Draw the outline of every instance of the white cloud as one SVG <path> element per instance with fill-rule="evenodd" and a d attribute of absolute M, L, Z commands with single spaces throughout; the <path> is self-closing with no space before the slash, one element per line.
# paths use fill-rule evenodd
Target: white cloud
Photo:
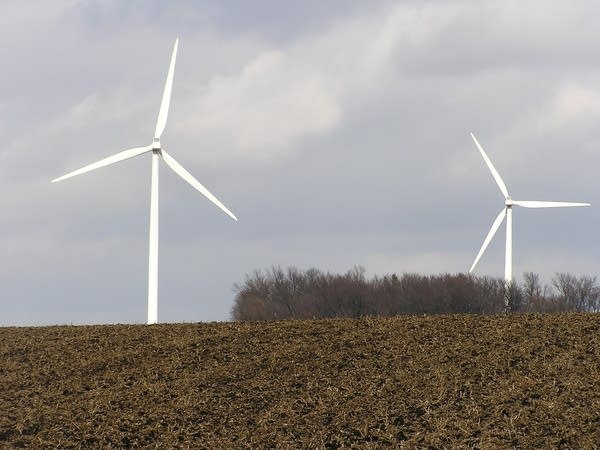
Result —
<path fill-rule="evenodd" d="M 84 129 L 90 129 L 103 130 L 102 135 L 112 134 L 112 126 L 116 125 L 122 127 L 133 122 L 137 129 L 138 118 L 140 114 L 148 115 L 150 110 L 159 109 L 150 100 L 155 100 L 154 96 L 142 96 L 132 90 L 115 87 L 112 92 L 94 92 L 77 101 L 59 116 L 51 120 L 46 126 L 45 132 L 53 136 L 57 136 L 67 133 L 72 133 Z M 148 131 L 153 128 L 153 124 L 147 124 Z M 146 139 L 150 141 L 150 135 Z"/>
<path fill-rule="evenodd" d="M 552 130 L 558 128 L 565 128 L 583 124 L 600 123 L 600 90 L 574 83 L 569 83 L 559 87 L 556 93 L 542 113 L 538 121 L 538 129 L 542 132 Z"/>
<path fill-rule="evenodd" d="M 255 159 L 268 159 L 278 153 L 288 151 L 298 138 L 327 132 L 339 122 L 342 113 L 335 94 L 335 86 L 316 68 L 279 51 L 268 51 L 262 53 L 250 62 L 235 76 L 213 78 L 205 89 L 185 108 L 190 112 L 179 128 L 188 129 L 212 144 L 207 148 L 217 149 L 224 146 L 233 149 L 237 156 Z"/>
<path fill-rule="evenodd" d="M 92 154 L 100 149 L 105 153 L 111 150 L 104 146 L 106 136 L 111 136 L 110 144 L 116 146 L 119 142 L 114 138 L 129 126 L 129 130 L 136 131 L 139 120 L 136 116 L 148 106 L 148 99 L 139 98 L 129 91 L 118 89 L 115 93 L 108 94 L 97 92 L 88 95 L 70 106 L 63 112 L 38 123 L 32 124 L 24 133 L 9 137 L 5 146 L 0 153 L 0 158 L 6 161 L 6 164 L 21 164 L 34 160 L 41 162 L 49 159 L 48 147 L 52 148 L 54 161 L 75 160 L 65 163 L 68 165 L 88 162 L 86 158 L 97 156 L 108 156 L 103 154 Z M 138 145 L 148 144 L 151 140 L 149 136 Z M 114 153 L 122 149 L 114 147 Z M 82 143 L 82 135 L 86 138 Z"/>
<path fill-rule="evenodd" d="M 178 107 L 184 111 L 179 131 L 187 134 L 190 141 L 202 142 L 210 160 L 233 158 L 262 163 L 299 150 L 299 144 L 305 138 L 329 134 L 342 124 L 347 107 L 361 103 L 361 99 L 370 97 L 375 92 L 384 92 L 397 66 L 397 51 L 423 47 L 451 18 L 452 14 L 437 15 L 432 7 L 420 8 L 400 5 L 391 10 L 387 8 L 376 10 L 370 15 L 337 23 L 323 32 L 291 43 L 279 49 L 263 48 L 236 73 L 212 77 L 204 89 L 196 91 Z"/>
<path fill-rule="evenodd" d="M 17 0 L 4 0 L 1 5 L 0 26 L 3 30 L 19 29 L 24 26 L 38 26 L 52 22 L 59 18 L 68 10 L 79 3 L 81 0 L 57 0 L 53 1 L 51 6 L 48 2 L 41 0 L 33 0 L 25 2 Z"/>

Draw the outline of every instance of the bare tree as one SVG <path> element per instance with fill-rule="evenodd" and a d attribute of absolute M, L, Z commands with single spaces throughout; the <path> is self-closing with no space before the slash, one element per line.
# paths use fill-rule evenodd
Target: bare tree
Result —
<path fill-rule="evenodd" d="M 538 312 L 545 313 L 556 312 L 565 310 L 566 307 L 559 298 L 549 294 L 551 290 L 546 286 L 542 286 L 539 274 L 531 272 L 525 272 L 523 275 L 523 283 L 522 288 L 524 299 L 523 310 L 529 312 Z"/>
<path fill-rule="evenodd" d="M 504 311 L 505 289 L 504 281 L 498 278 L 478 277 L 462 274 L 448 274 L 424 276 L 416 274 L 388 275 L 367 279 L 364 268 L 356 267 L 343 274 L 333 274 L 313 269 L 303 271 L 293 267 L 284 270 L 278 266 L 265 271 L 258 271 L 246 276 L 244 283 L 234 285 L 236 296 L 231 312 L 233 320 L 267 320 L 327 317 L 358 317 L 368 315 L 427 314 L 454 313 L 498 313 Z M 533 273 L 525 273 L 523 284 L 513 283 L 508 294 L 510 311 L 548 312 L 559 311 L 598 311 L 600 307 L 600 289 L 595 277 L 583 276 L 578 278 L 569 274 L 556 274 L 552 281 L 557 293 L 553 295 L 547 286 L 542 287 L 539 276 Z"/>
<path fill-rule="evenodd" d="M 567 310 L 577 311 L 581 312 L 586 311 L 590 311 L 594 312 L 598 311 L 600 295 L 600 289 L 597 283 L 596 277 L 586 276 L 577 277 L 573 275 L 565 273 L 557 273 L 552 280 L 554 286 L 558 292 L 559 301 L 562 302 Z"/>
<path fill-rule="evenodd" d="M 526 301 L 530 301 L 528 300 L 531 299 L 542 296 L 542 287 L 540 283 L 540 278 L 539 274 L 531 272 L 525 272 L 523 275 L 523 286 L 522 288 Z"/>

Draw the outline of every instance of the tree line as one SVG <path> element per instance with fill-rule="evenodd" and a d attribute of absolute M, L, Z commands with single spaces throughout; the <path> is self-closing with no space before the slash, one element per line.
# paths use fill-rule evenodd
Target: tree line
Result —
<path fill-rule="evenodd" d="M 367 277 L 364 268 L 356 267 L 343 274 L 334 274 L 316 269 L 301 270 L 296 268 L 271 267 L 267 270 L 258 270 L 246 277 L 244 282 L 234 286 L 235 299 L 231 314 L 233 320 L 271 320 L 400 315 L 405 314 L 434 314 L 463 313 L 484 314 L 505 312 L 505 295 L 508 295 L 509 310 L 513 312 L 597 312 L 600 307 L 600 287 L 595 277 L 556 273 L 549 285 L 542 285 L 538 274 L 526 272 L 521 282 L 514 281 L 507 293 L 503 279 L 459 274 L 422 275 L 414 274 L 390 275 Z"/>

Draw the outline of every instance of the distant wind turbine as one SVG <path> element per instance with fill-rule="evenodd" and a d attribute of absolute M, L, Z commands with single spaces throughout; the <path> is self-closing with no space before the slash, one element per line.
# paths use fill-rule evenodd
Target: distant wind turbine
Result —
<path fill-rule="evenodd" d="M 126 150 L 52 180 L 53 183 L 146 153 L 152 152 L 151 191 L 149 241 L 148 305 L 147 324 L 157 323 L 158 319 L 158 177 L 159 159 L 163 160 L 173 171 L 206 197 L 234 220 L 238 221 L 234 214 L 228 209 L 171 156 L 161 147 L 160 138 L 166 125 L 172 89 L 174 71 L 179 38 L 175 42 L 165 85 L 153 140 L 151 145 Z"/>
<path fill-rule="evenodd" d="M 544 208 L 567 207 L 575 207 L 590 206 L 590 203 L 573 203 L 561 202 L 539 201 L 527 201 L 513 200 L 510 196 L 506 186 L 504 182 L 472 132 L 471 136 L 482 156 L 505 199 L 505 205 L 496 218 L 477 255 L 469 271 L 471 274 L 505 217 L 506 219 L 506 236 L 505 259 L 505 285 L 507 292 L 512 282 L 512 206 L 521 206 L 527 208 Z M 508 307 L 508 296 L 505 296 L 506 307 Z"/>

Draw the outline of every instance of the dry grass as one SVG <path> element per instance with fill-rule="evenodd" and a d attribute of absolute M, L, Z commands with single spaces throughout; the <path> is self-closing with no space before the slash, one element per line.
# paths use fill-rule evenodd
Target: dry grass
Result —
<path fill-rule="evenodd" d="M 18 328 L 0 328 L 0 446 L 52 448 L 133 447 L 234 449 L 248 448 L 592 448 L 600 442 L 600 315 L 563 314 L 559 315 L 429 316 L 373 319 L 170 325 Z"/>

